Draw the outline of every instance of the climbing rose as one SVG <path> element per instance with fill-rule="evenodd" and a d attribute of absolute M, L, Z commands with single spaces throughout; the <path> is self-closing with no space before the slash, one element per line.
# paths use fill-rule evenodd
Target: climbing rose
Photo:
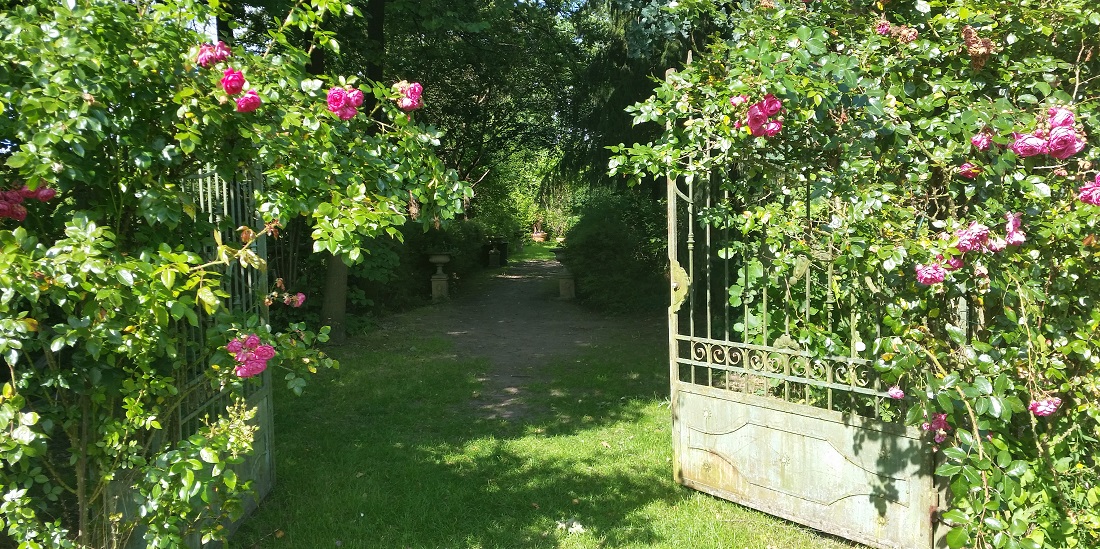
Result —
<path fill-rule="evenodd" d="M 748 102 L 750 98 L 746 95 L 737 95 L 730 98 L 730 102 L 732 106 L 739 106 Z"/>
<path fill-rule="evenodd" d="M 1049 153 L 1052 157 L 1063 160 L 1083 150 L 1085 145 L 1085 141 L 1079 137 L 1076 131 L 1073 127 L 1062 126 L 1053 128 L 1050 132 L 1047 144 Z"/>
<path fill-rule="evenodd" d="M 424 106 L 421 97 L 423 89 L 419 82 L 409 83 L 403 80 L 395 84 L 393 87 L 401 96 L 397 101 L 398 107 L 405 111 L 415 110 Z"/>
<path fill-rule="evenodd" d="M 971 138 L 971 142 L 974 147 L 980 151 L 986 151 L 990 149 L 992 142 L 992 137 L 987 133 L 981 132 L 976 134 Z"/>
<path fill-rule="evenodd" d="M 1008 245 L 1022 245 L 1026 240 L 1026 235 L 1021 231 L 1015 231 L 1017 232 L 1008 233 L 1005 238 L 1005 243 Z"/>
<path fill-rule="evenodd" d="M 1012 233 L 1020 230 L 1021 225 L 1022 213 L 1007 212 L 1005 215 L 1006 221 L 1006 225 L 1005 227 L 1006 233 Z"/>
<path fill-rule="evenodd" d="M 295 307 L 301 307 L 304 303 L 306 299 L 306 295 L 303 293 L 297 293 L 295 297 L 296 304 L 292 305 Z"/>
<path fill-rule="evenodd" d="M 928 265 L 917 265 L 916 270 L 917 281 L 921 284 L 928 285 L 939 283 L 943 281 L 946 275 L 946 272 L 943 266 L 937 263 L 932 263 Z"/>
<path fill-rule="evenodd" d="M 35 192 L 34 198 L 40 201 L 44 202 L 48 201 L 52 199 L 56 196 L 57 192 L 56 190 L 45 186 L 40 186 Z"/>
<path fill-rule="evenodd" d="M 889 35 L 891 31 L 891 25 L 888 21 L 884 20 L 880 20 L 876 25 L 875 32 L 880 35 L 885 36 Z"/>
<path fill-rule="evenodd" d="M 963 177 L 969 179 L 973 179 L 982 173 L 982 168 L 969 162 L 966 162 L 958 167 L 958 173 Z"/>
<path fill-rule="evenodd" d="M 351 106 L 356 107 L 360 107 L 364 100 L 364 95 L 362 91 L 358 89 L 352 89 L 347 92 L 347 98 Z"/>
<path fill-rule="evenodd" d="M 904 398 L 905 394 L 903 390 L 899 387 L 895 385 L 889 388 L 887 392 L 887 396 L 893 399 L 899 400 Z"/>
<path fill-rule="evenodd" d="M 1093 182 L 1084 184 L 1078 192 L 1078 200 L 1087 204 L 1096 206 L 1100 206 L 1100 174 L 1098 173 Z"/>
<path fill-rule="evenodd" d="M 1075 122 L 1074 114 L 1069 110 L 1062 107 L 1053 107 L 1048 110 L 1049 118 L 1049 124 L 1051 128 L 1066 127 L 1072 127 Z"/>
<path fill-rule="evenodd" d="M 967 252 L 979 250 L 988 242 L 989 228 L 979 223 L 974 222 L 966 229 L 958 231 L 955 235 L 958 241 L 955 247 L 962 252 Z"/>
<path fill-rule="evenodd" d="M 1029 404 L 1028 408 L 1035 416 L 1048 416 L 1054 413 L 1059 407 L 1062 402 L 1060 398 L 1054 397 L 1048 399 L 1038 400 L 1039 401 L 1034 400 Z"/>
<path fill-rule="evenodd" d="M 215 45 L 209 44 L 202 44 L 196 57 L 196 63 L 202 67 L 206 68 L 218 62 L 225 61 L 231 54 L 231 52 L 224 42 L 220 41 Z"/>
<path fill-rule="evenodd" d="M 1010 148 L 1017 155 L 1021 157 L 1028 157 L 1048 153 L 1048 148 L 1047 141 L 1034 135 L 1014 133 L 1015 140 Z"/>
<path fill-rule="evenodd" d="M 252 377 L 261 373 L 266 369 L 266 361 L 262 360 L 252 359 L 239 364 L 235 368 L 235 373 L 238 377 L 245 378 Z"/>
<path fill-rule="evenodd" d="M 897 29 L 897 36 L 900 43 L 904 44 L 908 44 L 916 40 L 919 35 L 917 29 L 903 26 Z"/>
<path fill-rule="evenodd" d="M 762 128 L 768 121 L 768 116 L 766 113 L 765 108 L 762 102 L 758 102 L 749 107 L 747 118 L 747 123 L 755 136 L 757 134 L 758 128 Z"/>
<path fill-rule="evenodd" d="M 1008 243 L 1006 240 L 999 237 L 992 237 L 988 239 L 986 245 L 986 249 L 991 252 L 998 252 L 1003 251 L 1006 247 Z M 1022 236 L 1023 233 L 1017 233 Z"/>
<path fill-rule="evenodd" d="M 964 264 L 963 257 L 951 257 L 945 261 L 944 266 L 945 270 L 950 271 L 954 271 L 960 269 Z"/>
<path fill-rule="evenodd" d="M 242 342 L 238 339 L 232 339 L 226 346 L 226 350 L 230 353 L 235 355 L 243 350 Z"/>
<path fill-rule="evenodd" d="M 336 113 L 346 105 L 348 104 L 348 96 L 346 91 L 340 87 L 332 87 L 327 93 L 327 106 L 330 111 Z"/>
<path fill-rule="evenodd" d="M 253 352 L 254 357 L 265 361 L 270 359 L 275 356 L 275 351 L 273 346 L 267 345 L 259 345 Z"/>
<path fill-rule="evenodd" d="M 224 90 L 228 95 L 233 96 L 239 94 L 242 90 L 245 83 L 245 79 L 242 72 L 228 67 L 224 72 L 223 78 L 221 80 L 221 84 Z"/>
<path fill-rule="evenodd" d="M 772 137 L 780 132 L 782 128 L 782 120 L 771 120 L 764 125 L 763 130 L 764 135 L 768 137 Z"/>
<path fill-rule="evenodd" d="M 951 429 L 950 425 L 946 422 L 946 413 L 939 413 L 937 414 L 933 414 L 931 422 L 924 422 L 922 425 L 922 429 L 926 431 L 934 431 L 935 433 L 934 439 L 936 443 L 942 443 L 946 438 L 948 433 Z"/>
<path fill-rule="evenodd" d="M 761 102 L 765 114 L 770 118 L 782 110 L 782 102 L 772 94 L 767 94 Z"/>
<path fill-rule="evenodd" d="M 242 96 L 236 100 L 236 108 L 237 112 L 246 113 L 255 111 L 262 104 L 262 100 L 254 89 L 250 89 Z"/>
<path fill-rule="evenodd" d="M 260 344 L 260 340 L 258 336 L 254 334 L 249 334 L 251 335 L 247 336 L 243 343 L 244 348 L 251 351 L 256 349 Z"/>
<path fill-rule="evenodd" d="M 349 104 L 337 110 L 336 113 L 340 119 L 345 121 L 350 119 L 354 117 L 358 113 L 357 109 Z"/>

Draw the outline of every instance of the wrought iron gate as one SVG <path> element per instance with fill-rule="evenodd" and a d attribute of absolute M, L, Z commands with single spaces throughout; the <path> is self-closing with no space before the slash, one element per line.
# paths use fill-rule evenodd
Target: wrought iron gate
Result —
<path fill-rule="evenodd" d="M 849 281 L 833 270 L 839 248 L 803 242 L 793 268 L 776 277 L 772 264 L 777 255 L 792 249 L 754 234 L 730 231 L 722 216 L 739 215 L 738 201 L 716 177 L 709 181 L 668 179 L 668 234 L 672 295 L 669 317 L 670 366 L 675 479 L 684 485 L 833 534 L 880 548 L 928 549 L 938 545 L 933 524 L 939 496 L 933 481 L 932 451 L 919 429 L 903 426 L 901 402 L 889 400 L 867 356 L 880 327 L 873 280 Z M 839 356 L 818 356 L 803 350 L 798 342 L 823 333 L 835 338 Z M 803 197 L 789 201 L 788 207 L 805 209 L 808 240 L 812 240 L 809 188 Z"/>

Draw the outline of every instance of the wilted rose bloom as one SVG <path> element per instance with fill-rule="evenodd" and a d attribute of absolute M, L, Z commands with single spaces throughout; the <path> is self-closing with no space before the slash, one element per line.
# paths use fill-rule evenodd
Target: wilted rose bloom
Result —
<path fill-rule="evenodd" d="M 945 413 L 932 414 L 932 420 L 922 424 L 922 429 L 926 431 L 935 431 L 934 441 L 938 443 L 942 442 L 947 438 L 947 433 L 951 430 L 951 426 L 947 422 Z"/>
<path fill-rule="evenodd" d="M 211 44 L 202 44 L 196 57 L 196 63 L 202 67 L 206 68 L 215 63 L 216 59 L 214 51 L 214 46 Z"/>
<path fill-rule="evenodd" d="M 989 228 L 982 224 L 974 222 L 966 229 L 961 230 L 955 233 L 955 235 L 958 241 L 955 247 L 962 252 L 967 252 L 979 250 L 988 242 Z"/>
<path fill-rule="evenodd" d="M 213 46 L 213 51 L 214 57 L 217 62 L 223 61 L 231 56 L 231 51 L 228 47 L 223 41 L 219 41 L 216 45 Z"/>
<path fill-rule="evenodd" d="M 1005 240 L 1006 244 L 1011 245 L 1022 245 L 1026 240 L 1026 234 L 1021 231 L 1015 231 L 1006 234 Z"/>
<path fill-rule="evenodd" d="M 1046 139 L 1029 134 L 1014 133 L 1015 140 L 1010 148 L 1017 155 L 1021 157 L 1028 157 L 1048 153 L 1048 145 Z"/>
<path fill-rule="evenodd" d="M 25 207 L 21 204 L 13 204 L 10 206 L 10 210 L 8 214 L 9 217 L 18 221 L 24 221 L 26 217 L 28 212 Z"/>
<path fill-rule="evenodd" d="M 1006 248 L 1007 244 L 1006 240 L 999 237 L 992 237 L 988 239 L 986 245 L 986 249 L 991 252 L 998 252 L 1002 251 Z"/>
<path fill-rule="evenodd" d="M 1078 192 L 1078 200 L 1087 204 L 1096 206 L 1100 206 L 1100 174 L 1097 174 L 1093 182 L 1084 184 Z"/>
<path fill-rule="evenodd" d="M 929 285 L 943 282 L 946 272 L 943 266 L 937 263 L 932 263 L 928 265 L 916 265 L 916 277 L 918 282 L 924 285 Z"/>
<path fill-rule="evenodd" d="M 1034 400 L 1029 404 L 1028 408 L 1035 416 L 1048 416 L 1054 413 L 1059 407 L 1062 402 L 1060 398 L 1054 397 L 1040 400 Z"/>
<path fill-rule="evenodd" d="M 904 398 L 905 394 L 903 390 L 899 387 L 895 385 L 891 387 L 887 390 L 887 396 L 893 399 L 899 400 Z"/>
<path fill-rule="evenodd" d="M 347 93 L 342 87 L 332 87 L 327 93 L 327 105 L 329 110 L 335 113 L 348 104 L 348 98 Z"/>
<path fill-rule="evenodd" d="M 982 168 L 969 162 L 966 162 L 958 167 L 958 172 L 961 176 L 970 179 L 974 179 L 983 172 Z"/>
<path fill-rule="evenodd" d="M 1066 127 L 1072 127 L 1076 121 L 1073 113 L 1063 107 L 1053 107 L 1048 110 L 1049 118 L 1049 124 L 1051 128 Z"/>
<path fill-rule="evenodd" d="M 974 147 L 980 151 L 986 151 L 990 149 L 992 144 L 992 137 L 987 133 L 981 132 L 976 134 L 971 138 L 971 142 Z"/>
<path fill-rule="evenodd" d="M 768 116 L 766 113 L 765 108 L 761 101 L 749 107 L 747 117 L 747 123 L 751 130 L 753 130 L 755 136 L 757 128 L 761 128 L 768 122 Z"/>
<path fill-rule="evenodd" d="M 781 131 L 782 127 L 782 120 L 771 120 L 764 125 L 763 131 L 765 136 L 771 137 L 777 134 Z"/>
<path fill-rule="evenodd" d="M 730 98 L 730 102 L 732 106 L 739 106 L 748 102 L 750 98 L 746 95 L 742 94 L 741 95 L 737 95 Z"/>
<path fill-rule="evenodd" d="M 242 96 L 236 100 L 236 108 L 237 112 L 245 113 L 252 112 L 259 108 L 262 103 L 262 101 L 258 94 L 254 89 L 250 89 Z"/>
<path fill-rule="evenodd" d="M 352 89 L 347 92 L 347 98 L 350 105 L 357 108 L 361 106 L 364 100 L 364 95 L 362 91 L 358 89 Z"/>
<path fill-rule="evenodd" d="M 242 72 L 228 67 L 224 72 L 221 80 L 221 84 L 224 90 L 228 95 L 233 96 L 239 94 L 243 89 L 245 82 L 245 78 Z"/>
<path fill-rule="evenodd" d="M 918 38 L 919 34 L 917 29 L 909 27 L 900 27 L 897 33 L 898 39 L 902 44 L 906 44 L 910 43 L 914 41 Z"/>
<path fill-rule="evenodd" d="M 782 110 L 782 102 L 772 94 L 766 94 L 761 102 L 765 113 L 769 117 L 773 116 Z"/>
<path fill-rule="evenodd" d="M 977 263 L 974 267 L 974 275 L 980 278 L 988 278 L 988 269 L 984 266 Z"/>
<path fill-rule="evenodd" d="M 889 35 L 891 31 L 891 24 L 884 19 L 879 21 L 876 25 L 875 30 L 876 33 L 883 36 Z"/>
<path fill-rule="evenodd" d="M 1055 158 L 1064 160 L 1081 151 L 1085 146 L 1086 142 L 1078 136 L 1076 130 L 1072 127 L 1063 126 L 1054 128 L 1050 131 L 1047 145 L 1050 156 Z"/>

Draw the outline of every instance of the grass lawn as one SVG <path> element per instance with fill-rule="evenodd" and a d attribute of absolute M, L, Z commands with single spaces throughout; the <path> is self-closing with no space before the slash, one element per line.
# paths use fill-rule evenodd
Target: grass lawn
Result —
<path fill-rule="evenodd" d="M 281 388 L 276 395 L 276 486 L 271 496 L 230 542 L 231 548 L 565 548 L 632 547 L 770 549 L 829 549 L 856 546 L 682 487 L 672 481 L 666 355 L 662 342 L 627 338 L 547 366 L 551 381 L 535 385 L 533 408 L 543 411 L 511 421 L 480 419 L 475 411 L 488 363 L 457 360 L 448 341 L 418 335 L 418 317 L 432 313 L 429 307 L 335 350 L 342 369 L 318 376 L 300 399 Z"/>

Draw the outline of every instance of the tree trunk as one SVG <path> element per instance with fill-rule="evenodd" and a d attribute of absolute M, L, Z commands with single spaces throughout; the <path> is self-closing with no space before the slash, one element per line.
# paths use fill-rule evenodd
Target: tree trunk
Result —
<path fill-rule="evenodd" d="M 330 254 L 327 260 L 327 267 L 324 297 L 322 307 L 322 324 L 330 326 L 330 342 L 340 343 L 346 340 L 346 310 L 348 279 L 348 267 L 340 257 Z"/>

